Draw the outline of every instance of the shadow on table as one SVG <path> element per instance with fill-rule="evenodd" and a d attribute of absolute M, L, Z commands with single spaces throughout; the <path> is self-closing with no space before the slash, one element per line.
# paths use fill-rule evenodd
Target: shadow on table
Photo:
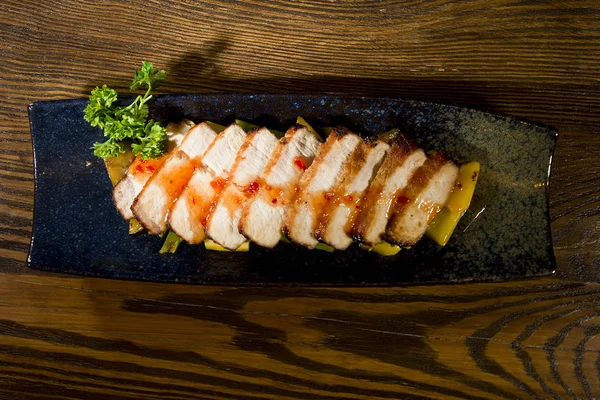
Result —
<path fill-rule="evenodd" d="M 450 81 L 442 79 L 424 79 L 416 77 L 406 76 L 390 79 L 325 76 L 321 75 L 299 75 L 287 77 L 281 76 L 260 76 L 249 78 L 235 78 L 227 75 L 219 62 L 219 53 L 226 50 L 228 46 L 226 42 L 216 42 L 206 50 L 196 53 L 185 53 L 178 59 L 167 65 L 170 92 L 215 92 L 302 93 L 329 93 L 370 96 L 389 96 L 410 98 L 484 108 L 496 107 L 487 96 L 495 90 L 488 84 L 484 85 L 468 81 Z M 252 63 L 251 56 L 243 62 Z"/>

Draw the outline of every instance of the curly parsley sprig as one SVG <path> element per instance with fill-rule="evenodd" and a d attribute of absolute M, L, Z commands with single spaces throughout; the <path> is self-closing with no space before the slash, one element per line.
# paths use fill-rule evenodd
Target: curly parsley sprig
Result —
<path fill-rule="evenodd" d="M 84 119 L 93 126 L 101 128 L 108 139 L 102 143 L 98 142 L 93 145 L 94 155 L 104 159 L 117 156 L 125 151 L 124 140 L 130 143 L 133 154 L 144 160 L 151 158 L 158 158 L 167 150 L 168 142 L 168 137 L 166 129 L 148 117 L 149 112 L 147 103 L 152 97 L 151 90 L 157 88 L 166 78 L 166 71 L 154 68 L 152 63 L 144 61 L 141 68 L 136 71 L 130 89 L 135 90 L 141 87 L 147 87 L 145 95 L 138 95 L 129 106 L 118 106 L 117 101 L 117 92 L 105 85 L 96 88 L 91 92 L 90 101 L 84 111 Z"/>

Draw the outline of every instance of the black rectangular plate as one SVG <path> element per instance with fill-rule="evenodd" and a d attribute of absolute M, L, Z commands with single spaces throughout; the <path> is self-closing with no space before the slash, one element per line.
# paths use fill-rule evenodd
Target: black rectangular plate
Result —
<path fill-rule="evenodd" d="M 392 257 L 384 257 L 352 247 L 346 251 L 325 252 L 282 243 L 271 250 L 252 245 L 249 253 L 227 253 L 204 250 L 203 246 L 182 245 L 176 255 L 160 255 L 161 238 L 144 234 L 128 236 L 128 225 L 115 210 L 110 193 L 111 185 L 101 160 L 95 158 L 90 149 L 94 142 L 102 140 L 102 132 L 83 121 L 84 99 L 32 103 L 29 108 L 35 163 L 35 202 L 33 231 L 28 264 L 31 268 L 64 273 L 112 278 L 189 283 L 245 285 L 297 284 L 304 285 L 390 285 L 403 283 L 502 280 L 551 274 L 555 268 L 550 232 L 547 195 L 550 166 L 558 131 L 553 128 L 511 117 L 451 106 L 393 98 L 346 97 L 326 95 L 213 94 L 209 95 L 170 95 L 157 97 L 151 105 L 152 117 L 163 123 L 189 118 L 197 122 L 207 120 L 227 124 L 237 118 L 284 131 L 300 114 L 316 127 L 343 125 L 367 137 L 397 126 L 427 150 L 443 150 L 457 162 L 479 161 L 482 167 L 473 203 L 447 246 L 439 247 L 426 237 L 412 248 Z"/>

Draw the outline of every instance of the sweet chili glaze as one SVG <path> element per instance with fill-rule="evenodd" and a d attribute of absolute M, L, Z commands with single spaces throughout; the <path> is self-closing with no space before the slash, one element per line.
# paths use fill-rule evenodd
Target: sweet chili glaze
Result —
<path fill-rule="evenodd" d="M 177 200 L 175 201 L 181 201 L 186 202 L 187 209 L 190 210 L 192 221 L 206 227 L 209 215 L 216 206 L 218 197 L 220 193 L 227 184 L 228 180 L 227 178 L 219 177 L 214 177 L 209 184 L 204 190 L 199 190 L 195 187 L 191 187 L 187 185 L 188 179 L 185 184 L 180 193 L 185 190 L 185 195 Z M 200 171 L 201 166 L 196 165 L 192 174 L 197 173 Z"/>
<path fill-rule="evenodd" d="M 227 210 L 229 214 L 233 217 L 238 209 L 240 209 L 245 203 L 247 198 L 251 197 L 252 193 L 248 191 L 248 187 L 243 187 L 241 188 L 236 184 L 228 186 L 225 190 L 221 192 L 219 196 L 221 203 Z"/>
<path fill-rule="evenodd" d="M 253 196 L 258 192 L 264 202 L 269 204 L 283 206 L 290 204 L 299 191 L 299 187 L 298 184 L 290 185 L 274 185 L 268 184 L 263 178 L 259 178 L 249 184 L 245 191 L 249 196 Z M 300 156 L 296 156 L 292 161 L 293 165 L 301 171 L 305 171 L 309 165 L 306 159 Z"/>
<path fill-rule="evenodd" d="M 348 216 L 345 227 L 344 228 L 344 232 L 350 236 L 355 224 L 358 215 L 361 209 L 364 197 L 368 194 L 368 189 L 363 193 L 363 197 L 356 194 L 351 194 L 343 197 L 342 202 L 347 208 Z"/>
<path fill-rule="evenodd" d="M 289 204 L 295 192 L 294 188 L 290 187 L 292 185 L 283 185 L 285 186 L 264 184 L 263 189 L 260 194 L 265 203 L 269 203 L 275 205 L 279 205 L 284 206 L 287 204 Z"/>
<path fill-rule="evenodd" d="M 195 168 L 195 164 L 184 151 L 175 150 L 147 181 L 144 187 L 133 202 L 131 209 L 134 216 L 143 227 L 151 234 L 158 234 L 164 232 L 167 228 L 168 215 L 180 194 L 184 189 L 192 175 Z M 152 167 L 152 164 L 146 162 L 137 164 L 136 169 Z"/>
<path fill-rule="evenodd" d="M 437 213 L 441 210 L 442 206 L 434 202 L 423 199 L 419 197 L 412 198 L 402 195 L 396 197 L 395 201 L 390 208 L 390 218 L 401 213 L 410 203 L 415 203 L 418 209 L 423 212 L 428 216 L 427 223 L 431 222 Z"/>
<path fill-rule="evenodd" d="M 187 186 L 188 182 L 195 170 L 196 166 L 194 162 L 189 162 L 177 168 L 176 172 L 172 173 L 167 176 L 161 177 L 160 183 L 165 189 L 169 197 L 174 199 L 176 201 L 178 197 Z"/>
<path fill-rule="evenodd" d="M 155 159 L 142 160 L 138 157 L 136 157 L 129 167 L 128 172 L 133 178 L 142 183 L 145 183 L 156 171 L 159 167 L 163 164 L 167 157 L 167 154 Z"/>
<path fill-rule="evenodd" d="M 227 185 L 228 181 L 228 179 L 221 177 L 217 177 L 212 180 L 211 179 L 210 185 L 215 191 L 220 192 Z"/>
<path fill-rule="evenodd" d="M 349 194 L 339 193 L 325 192 L 321 194 L 322 199 L 317 198 L 320 196 L 315 196 L 317 206 L 316 208 L 320 213 L 315 224 L 316 226 L 314 230 L 315 237 L 319 240 L 323 240 L 324 235 L 326 230 L 330 215 L 341 205 L 345 206 L 348 218 L 345 231 L 348 232 L 349 230 L 348 226 L 352 226 L 354 217 L 357 213 L 357 209 L 360 208 L 360 203 L 362 198 L 358 193 L 353 192 Z M 313 200 L 313 206 L 315 203 Z"/>
<path fill-rule="evenodd" d="M 322 234 L 321 225 L 321 220 L 327 220 L 332 209 L 331 205 L 335 202 L 339 202 L 341 198 L 332 190 L 328 191 L 319 191 L 308 193 L 300 193 L 300 188 L 296 185 L 294 188 L 293 194 L 290 201 L 299 204 L 304 203 L 304 207 L 308 208 L 312 215 L 317 216 L 313 221 L 312 230 L 318 240 Z"/>
<path fill-rule="evenodd" d="M 248 194 L 250 196 L 255 194 L 259 191 L 260 187 L 260 183 L 257 181 L 253 181 L 255 182 L 252 182 L 247 186 L 246 191 Z"/>
<path fill-rule="evenodd" d="M 305 160 L 301 157 L 296 157 L 294 160 L 294 165 L 300 169 L 304 171 L 305 170 L 309 167 L 308 166 Z"/>
<path fill-rule="evenodd" d="M 368 193 L 368 185 L 373 178 L 372 175 L 366 187 L 362 192 L 353 191 L 347 194 L 367 162 L 371 151 L 378 145 L 379 141 L 375 138 L 365 138 L 355 149 L 346 163 L 339 182 L 334 185 L 335 196 L 325 207 L 321 215 L 318 216 L 318 225 L 315 231 L 315 237 L 322 241 L 326 241 L 326 234 L 332 215 L 342 206 L 347 219 L 344 229 L 344 233 L 349 234 L 351 228 L 363 197 Z"/>
<path fill-rule="evenodd" d="M 405 189 L 395 196 L 394 201 L 389 211 L 389 225 L 392 225 L 394 219 L 399 217 L 406 209 L 411 204 L 416 204 L 417 208 L 427 215 L 427 223 L 430 223 L 443 206 L 432 201 L 427 200 L 420 197 L 421 192 L 440 168 L 449 161 L 441 152 L 435 152 L 429 156 L 422 166 L 414 173 Z M 453 190 L 457 189 L 455 183 Z"/>
<path fill-rule="evenodd" d="M 219 197 L 223 190 L 227 185 L 229 181 L 229 178 L 219 176 L 210 181 L 210 185 L 213 190 L 213 194 L 209 206 L 204 206 L 201 210 L 200 215 L 198 219 L 203 226 L 207 226 L 207 221 L 210 215 L 216 206 Z"/>
<path fill-rule="evenodd" d="M 396 203 L 399 204 L 409 204 L 411 201 L 412 200 L 408 197 L 404 195 L 400 195 L 396 197 Z"/>
<path fill-rule="evenodd" d="M 211 212 L 214 207 L 215 207 L 216 203 L 212 196 L 205 196 L 205 193 L 199 193 L 193 188 L 189 190 L 186 197 L 179 200 L 179 201 L 183 200 L 188 202 L 189 206 L 188 208 L 191 212 L 191 219 L 195 222 L 199 223 L 203 226 L 206 226 L 208 216 Z"/>
<path fill-rule="evenodd" d="M 173 199 L 173 204 L 177 201 L 180 194 L 185 190 L 190 179 L 195 172 L 199 165 L 199 160 L 195 159 L 190 159 L 184 152 L 176 152 L 170 156 L 173 157 L 178 156 L 185 157 L 188 161 L 176 168 L 170 167 L 169 175 L 163 175 L 157 174 L 151 179 L 157 179 L 160 186 L 164 188 L 168 196 Z"/>

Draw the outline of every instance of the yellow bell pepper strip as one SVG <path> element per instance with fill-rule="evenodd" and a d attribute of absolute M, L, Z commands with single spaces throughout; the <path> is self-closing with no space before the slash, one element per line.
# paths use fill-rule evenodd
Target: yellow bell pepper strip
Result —
<path fill-rule="evenodd" d="M 132 152 L 130 146 L 126 144 L 124 152 L 115 157 L 111 157 L 104 160 L 106 169 L 112 184 L 114 186 L 125 176 L 130 165 L 133 161 L 135 157 Z M 135 219 L 131 219 L 129 222 L 129 234 L 131 235 L 140 232 L 145 228 Z"/>
<path fill-rule="evenodd" d="M 460 166 L 459 175 L 456 186 L 451 194 L 443 209 L 438 213 L 427 230 L 426 235 L 432 239 L 441 246 L 446 245 L 461 218 L 469 207 L 473 196 L 480 170 L 480 165 L 477 161 Z"/>
<path fill-rule="evenodd" d="M 132 235 L 140 232 L 144 230 L 144 227 L 137 221 L 138 220 L 134 218 L 130 220 L 129 221 L 129 232 L 128 230 L 129 235 Z"/>
<path fill-rule="evenodd" d="M 300 116 L 298 116 L 296 122 L 296 123 L 305 127 L 313 134 L 322 142 L 324 142 L 324 138 L 308 123 L 305 119 Z"/>
<path fill-rule="evenodd" d="M 284 235 L 282 235 L 280 241 L 282 242 L 289 243 L 293 243 Z"/>
<path fill-rule="evenodd" d="M 367 251 L 372 251 L 380 255 L 385 256 L 392 256 L 397 254 L 401 249 L 401 247 L 397 245 L 394 245 L 384 241 L 373 246 L 372 247 L 361 243 L 359 245 L 360 248 Z"/>
<path fill-rule="evenodd" d="M 177 250 L 178 247 L 182 241 L 182 238 L 178 236 L 175 232 L 169 230 L 163 245 L 159 251 L 160 254 L 164 254 L 169 253 L 174 254 Z"/>
<path fill-rule="evenodd" d="M 218 124 L 211 121 L 205 121 L 205 123 L 211 127 L 216 133 L 219 133 L 221 132 L 226 128 L 222 125 Z"/>
<path fill-rule="evenodd" d="M 396 128 L 395 128 L 385 132 L 378 135 L 377 134 L 378 139 L 384 142 L 389 144 L 398 136 L 399 132 L 400 131 Z"/>
<path fill-rule="evenodd" d="M 315 249 L 328 252 L 333 252 L 335 249 L 331 246 L 327 245 L 326 243 L 320 242 L 316 245 Z"/>
<path fill-rule="evenodd" d="M 231 252 L 232 250 L 227 249 L 218 244 L 212 240 L 208 239 L 205 239 L 204 242 L 205 248 L 208 250 L 227 252 Z M 250 242 L 246 241 L 235 250 L 233 251 L 236 252 L 245 252 L 249 251 L 249 246 Z"/>
<path fill-rule="evenodd" d="M 239 125 L 244 131 L 249 132 L 250 130 L 258 128 L 259 126 L 253 124 L 246 121 L 235 119 L 235 123 Z M 267 128 L 273 135 L 279 139 L 283 137 L 284 133 L 280 131 L 268 128 Z"/>
<path fill-rule="evenodd" d="M 133 161 L 135 157 L 132 152 L 130 146 L 126 146 L 125 152 L 122 153 L 115 157 L 111 157 L 104 160 L 105 166 L 112 184 L 114 186 L 125 176 L 130 165 Z"/>
<path fill-rule="evenodd" d="M 335 249 L 333 247 L 321 242 L 319 242 L 315 248 L 315 249 L 328 252 L 333 252 Z M 286 243 L 293 243 L 284 235 L 282 235 L 280 241 Z"/>

